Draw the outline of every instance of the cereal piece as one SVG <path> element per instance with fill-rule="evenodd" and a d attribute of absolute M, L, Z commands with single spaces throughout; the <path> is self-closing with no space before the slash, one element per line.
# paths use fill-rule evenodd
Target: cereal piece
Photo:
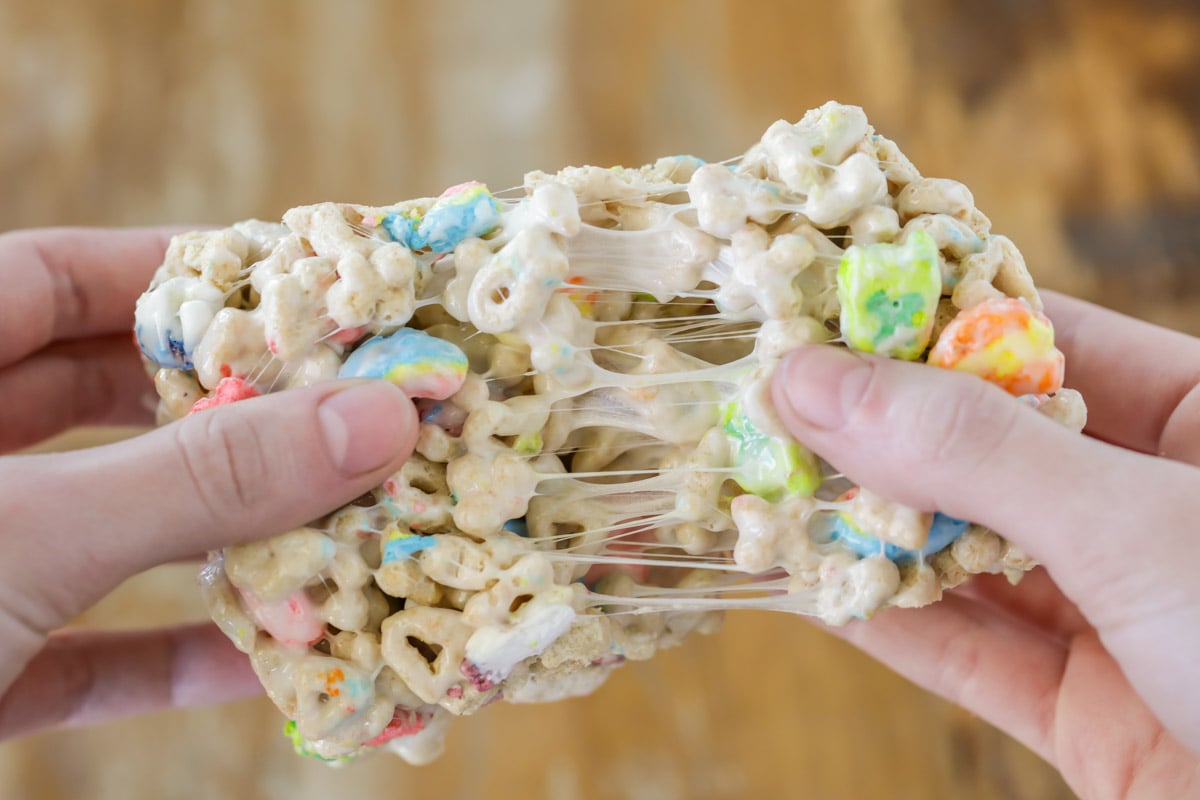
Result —
<path fill-rule="evenodd" d="M 217 312 L 200 342 L 195 349 L 194 364 L 197 379 L 204 388 L 212 389 L 225 377 L 247 377 L 251 374 L 268 385 L 279 375 L 279 367 L 269 356 L 264 327 L 260 315 L 241 309 L 225 308 Z"/>
<path fill-rule="evenodd" d="M 672 533 L 673 538 L 684 551 L 692 555 L 703 555 L 715 549 L 718 539 L 716 532 L 704 528 L 694 523 L 683 523 L 673 528 Z"/>
<path fill-rule="evenodd" d="M 379 623 L 390 611 L 382 594 L 376 595 L 374 588 L 367 585 L 372 579 L 372 571 L 357 552 L 348 548 L 338 548 L 332 561 L 322 576 L 324 582 L 319 586 L 328 594 L 320 603 L 316 613 L 330 625 L 341 630 L 358 631 L 378 630 L 372 627 L 372 617 L 378 617 L 374 623 Z"/>
<path fill-rule="evenodd" d="M 303 688 L 297 694 L 295 717 L 298 732 L 307 740 L 323 739 L 334 733 L 335 729 L 369 709 L 374 700 L 373 681 L 369 673 L 340 659 L 316 657 L 308 657 L 295 666 L 293 674 L 296 685 Z"/>
<path fill-rule="evenodd" d="M 987 237 L 982 251 L 963 258 L 961 266 L 962 279 L 953 289 L 952 297 L 956 306 L 963 309 L 972 307 L 988 299 L 999 299 L 1007 296 L 1026 300 L 1035 310 L 1042 310 L 1041 301 L 1023 258 L 1010 240 L 1003 236 L 994 235 Z"/>
<path fill-rule="evenodd" d="M 251 249 L 252 242 L 235 226 L 231 229 L 185 233 L 172 237 L 165 259 L 168 263 L 175 262 L 186 267 L 189 271 L 223 292 L 228 291 L 239 277 Z"/>
<path fill-rule="evenodd" d="M 1035 559 L 1020 548 L 1010 542 L 1005 542 L 1001 562 L 1004 573 L 1011 583 L 1017 584 L 1024 574 L 1039 564 Z"/>
<path fill-rule="evenodd" d="M 916 510 L 887 500 L 860 486 L 842 495 L 842 499 L 850 500 L 849 516 L 862 531 L 880 540 L 903 550 L 916 551 L 926 547 L 934 520 L 933 514 Z"/>
<path fill-rule="evenodd" d="M 447 482 L 457 498 L 453 511 L 454 522 L 465 533 L 480 536 L 489 536 L 499 531 L 508 520 L 525 516 L 529 502 L 540 480 L 539 476 L 526 461 L 516 456 L 503 454 L 491 459 L 469 453 L 452 461 L 447 470 Z"/>
<path fill-rule="evenodd" d="M 826 558 L 821 568 L 821 579 L 818 602 L 822 618 L 832 624 L 843 624 L 853 617 L 864 619 L 870 618 L 886 599 L 894 595 L 900 584 L 899 572 L 892 560 L 878 556 L 858 559 L 842 551 Z"/>
<path fill-rule="evenodd" d="M 660 641 L 660 648 L 682 644 L 688 635 L 694 632 L 707 634 L 714 633 L 720 629 L 724 621 L 725 611 L 721 609 L 714 610 L 674 611 L 665 613 L 666 631 Z M 676 584 L 675 588 L 680 590 L 711 591 L 718 587 L 723 579 L 719 572 L 705 569 L 694 569 L 687 572 Z"/>
<path fill-rule="evenodd" d="M 895 209 L 882 205 L 874 205 L 866 208 L 854 215 L 849 223 L 852 240 L 857 244 L 863 245 L 893 242 L 900 233 L 899 217 Z"/>
<path fill-rule="evenodd" d="M 505 333 L 541 317 L 554 291 L 568 275 L 568 262 L 560 247 L 544 228 L 527 228 L 518 233 L 476 272 L 470 285 L 466 304 L 470 322 L 481 331 L 494 334 Z"/>
<path fill-rule="evenodd" d="M 730 512 L 738 530 L 737 544 L 734 550 L 734 560 L 741 569 L 753 573 L 765 572 L 776 567 L 785 567 L 792 575 L 814 566 L 817 555 L 809 536 L 796 534 L 807 530 L 809 520 L 816 510 L 816 501 L 804 496 L 791 497 L 774 504 L 756 495 L 742 495 L 733 499 L 730 505 Z"/>
<path fill-rule="evenodd" d="M 373 331 L 380 332 L 380 328 L 407 324 L 416 310 L 416 292 L 423 287 L 426 274 L 424 267 L 416 261 L 410 252 L 398 244 L 384 244 L 373 251 L 369 258 L 371 265 L 382 281 L 371 325 Z"/>
<path fill-rule="evenodd" d="M 800 211 L 816 225 L 826 227 L 842 225 L 861 207 L 875 204 L 887 195 L 886 180 L 875 159 L 865 153 L 855 151 L 870 129 L 865 115 L 860 108 L 831 102 L 807 112 L 795 126 L 780 120 L 769 127 L 759 144 L 747 154 L 745 167 L 761 162 L 769 177 L 775 178 L 790 191 L 806 198 Z"/>
<path fill-rule="evenodd" d="M 286 372 L 280 375 L 281 381 L 286 389 L 303 388 L 335 379 L 342 365 L 341 355 L 327 343 L 318 343 L 304 356 L 290 363 Z"/>
<path fill-rule="evenodd" d="M 231 582 L 240 589 L 252 592 L 260 599 L 270 602 L 281 600 L 303 588 L 331 563 L 336 553 L 335 542 L 315 528 L 302 527 L 266 540 L 259 540 L 224 548 L 224 569 Z"/>
<path fill-rule="evenodd" d="M 566 666 L 581 668 L 597 663 L 612 654 L 613 640 L 612 621 L 602 615 L 593 614 L 576 616 L 568 630 L 556 638 L 553 643 L 542 652 L 538 658 L 538 663 L 548 670 L 556 670 Z"/>
<path fill-rule="evenodd" d="M 1053 327 L 1048 319 L 1020 299 L 1005 298 L 985 301 L 961 312 L 946 327 L 929 354 L 929 364 L 975 374 L 1015 395 L 1053 393 L 1062 387 L 1065 360 L 1063 354 L 1054 345 Z"/>
<path fill-rule="evenodd" d="M 966 257 L 979 252 L 984 248 L 984 240 L 963 221 L 945 214 L 923 214 L 910 220 L 906 223 L 897 240 L 903 242 L 920 230 L 927 233 L 933 238 L 938 248 L 947 257 L 941 260 L 943 292 L 950 292 L 961 280 L 963 267 L 961 261 Z"/>
<path fill-rule="evenodd" d="M 924 606 L 940 600 L 942 596 L 942 585 L 936 570 L 921 560 L 899 563 L 900 584 L 895 595 L 889 602 L 899 608 L 915 608 Z"/>
<path fill-rule="evenodd" d="M 375 581 L 381 590 L 390 596 L 404 599 L 423 606 L 437 606 L 443 595 L 443 588 L 426 575 L 414 559 L 391 561 L 380 566 L 375 573 Z"/>
<path fill-rule="evenodd" d="M 155 372 L 154 380 L 156 391 L 160 398 L 160 408 L 166 411 L 167 421 L 178 419 L 188 414 L 194 404 L 204 393 L 197 380 L 192 374 L 177 369 L 161 368 Z"/>
<path fill-rule="evenodd" d="M 320 282 L 315 286 L 308 285 L 304 272 L 297 266 L 298 273 L 280 276 L 264 287 L 261 298 L 262 319 L 267 348 L 272 355 L 286 361 L 302 357 L 312 349 L 321 335 L 322 328 L 316 294 Z M 317 264 L 329 266 L 324 260 L 305 259 L 314 271 L 318 268 Z"/>
<path fill-rule="evenodd" d="M 495 581 L 486 589 L 471 596 L 462 609 L 464 621 L 478 628 L 505 624 L 512 621 L 514 612 L 533 599 L 535 595 L 554 587 L 554 573 L 551 563 L 545 555 L 538 553 L 530 553 L 519 558 L 510 566 L 499 573 Z"/>
<path fill-rule="evenodd" d="M 950 549 L 944 549 L 930 559 L 929 564 L 937 574 L 943 588 L 946 589 L 953 588 L 964 583 L 970 578 L 970 574 L 955 560 Z"/>
<path fill-rule="evenodd" d="M 1087 418 L 1087 410 L 1081 394 L 1075 390 L 1063 388 L 1055 392 L 1054 396 L 1038 406 L 1039 411 L 1076 433 L 1082 432 L 1086 426 Z"/>
<path fill-rule="evenodd" d="M 923 214 L 944 214 L 952 217 L 963 218 L 975 208 L 974 199 L 969 189 L 958 181 L 938 178 L 917 178 L 903 188 L 897 198 L 897 209 L 901 218 L 906 221 Z"/>
<path fill-rule="evenodd" d="M 991 531 L 976 525 L 971 525 L 968 530 L 951 544 L 950 549 L 952 557 L 969 573 L 996 572 L 1000 570 L 1002 552 L 1004 544 L 1000 537 Z"/>
<path fill-rule="evenodd" d="M 463 537 L 453 536 L 441 536 L 421 557 L 421 568 L 424 573 L 439 584 L 450 588 L 471 591 L 480 591 L 486 588 L 508 564 L 493 563 L 490 552 L 482 545 Z"/>
<path fill-rule="evenodd" d="M 230 640 L 238 650 L 248 654 L 254 650 L 258 629 L 257 624 L 247 611 L 239 593 L 229 580 L 224 568 L 222 555 L 218 554 L 202 568 L 198 577 L 202 599 L 218 627 Z"/>
<path fill-rule="evenodd" d="M 613 666 L 624 662 L 622 658 L 612 664 L 598 664 L 580 668 L 552 670 L 530 670 L 513 676 L 506 683 L 505 700 L 511 703 L 545 703 L 585 696 L 597 690 L 608 677 Z"/>
<path fill-rule="evenodd" d="M 864 557 L 883 554 L 888 559 L 900 561 L 923 558 L 928 554 L 940 552 L 964 533 L 970 523 L 938 513 L 934 514 L 926 541 L 922 547 L 909 549 L 885 542 L 867 532 L 850 513 L 840 512 L 834 516 L 832 532 L 834 538 Z"/>
<path fill-rule="evenodd" d="M 927 233 L 918 230 L 903 245 L 879 244 L 851 246 L 843 256 L 837 273 L 838 293 L 842 308 L 840 320 L 842 333 L 851 347 L 867 352 L 914 361 L 923 353 L 929 341 L 941 288 L 941 278 L 936 243 Z"/>
<path fill-rule="evenodd" d="M 458 678 L 459 666 L 463 659 L 466 644 L 473 630 L 463 622 L 459 611 L 421 607 L 415 607 L 400 611 L 385 620 L 382 626 L 382 653 L 385 661 L 417 696 L 427 703 L 435 703 Z"/>
<path fill-rule="evenodd" d="M 453 503 L 446 481 L 446 470 L 443 464 L 430 461 L 420 454 L 415 454 L 392 476 L 376 492 L 376 496 L 389 514 L 403 521 L 402 527 L 410 531 L 425 533 L 449 530 L 452 526 L 451 514 Z"/>
<path fill-rule="evenodd" d="M 698 169 L 693 175 L 689 184 L 689 194 L 696 207 L 701 229 L 715 236 L 726 238 L 743 228 L 748 220 L 768 224 L 775 221 L 781 214 L 778 190 L 769 183 L 738 175 L 720 164 L 709 164 Z"/>
<path fill-rule="evenodd" d="M 804 296 L 797 279 L 816 259 L 816 251 L 812 243 L 802 235 L 786 234 L 771 237 L 759 226 L 745 226 L 732 235 L 732 257 L 734 264 L 731 276 L 722 286 L 717 302 L 723 311 L 737 314 L 744 313 L 751 308 L 771 319 L 787 319 L 801 316 Z"/>
<path fill-rule="evenodd" d="M 783 320 L 768 320 L 763 323 L 755 347 L 755 352 L 761 361 L 771 363 L 797 348 L 828 341 L 833 336 L 818 320 L 807 315 Z"/>
<path fill-rule="evenodd" d="M 325 298 L 329 315 L 339 329 L 352 329 L 364 327 L 373 321 L 376 309 L 384 290 L 383 279 L 373 268 L 365 256 L 360 253 L 349 253 L 337 262 L 337 281 L 329 289 Z"/>

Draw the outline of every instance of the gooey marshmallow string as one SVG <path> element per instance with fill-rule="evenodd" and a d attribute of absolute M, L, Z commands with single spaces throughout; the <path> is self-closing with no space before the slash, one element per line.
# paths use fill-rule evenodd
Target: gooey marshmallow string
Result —
<path fill-rule="evenodd" d="M 638 169 L 583 167 L 527 174 L 522 198 L 502 199 L 478 183 L 460 184 L 439 196 L 382 207 L 327 203 L 290 210 L 280 225 L 252 221 L 176 238 L 136 312 L 136 339 L 155 371 L 162 422 L 264 393 L 341 377 L 372 377 L 395 382 L 416 402 L 422 423 L 415 455 L 368 497 L 295 531 L 214 554 L 201 579 L 212 617 L 254 665 L 299 752 L 337 762 L 378 747 L 420 763 L 439 753 L 448 717 L 472 713 L 494 700 L 541 701 L 590 692 L 619 664 L 716 628 L 725 608 L 767 608 L 814 615 L 834 625 L 884 608 L 924 606 L 972 573 L 1004 571 L 1014 582 L 1033 562 L 999 535 L 964 521 L 899 506 L 849 482 L 788 435 L 770 406 L 768 384 L 777 359 L 797 346 L 824 343 L 978 374 L 1076 430 L 1086 413 L 1079 394 L 1062 388 L 1063 359 L 1019 251 L 975 208 L 970 192 L 956 181 L 923 178 L 892 142 L 874 132 L 861 109 L 829 102 L 794 124 L 779 121 L 741 158 L 714 164 L 678 155 Z"/>

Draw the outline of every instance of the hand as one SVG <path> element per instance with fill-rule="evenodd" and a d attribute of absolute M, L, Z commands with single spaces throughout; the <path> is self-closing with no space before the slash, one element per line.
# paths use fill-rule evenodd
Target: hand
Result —
<path fill-rule="evenodd" d="M 414 407 L 396 387 L 380 381 L 312 387 L 216 407 L 125 442 L 78 452 L 0 457 L 0 739 L 50 725 L 76 725 L 172 706 L 189 706 L 231 699 L 261 691 L 247 661 L 211 624 L 124 633 L 57 631 L 127 577 L 151 566 L 299 526 L 380 484 L 410 454 L 418 431 Z M 149 423 L 152 415 L 144 399 L 151 387 L 131 338 L 133 305 L 162 259 L 169 231 L 43 230 L 0 235 L 0 454 L 79 423 Z"/>
<path fill-rule="evenodd" d="M 901 503 L 980 522 L 1005 536 L 1045 564 L 1014 588 L 998 576 L 979 576 L 941 602 L 915 612 L 886 612 L 870 622 L 854 622 L 838 633 L 910 679 L 982 716 L 1041 754 L 1084 797 L 1185 797 L 1200 788 L 1200 474 L 1200 341 L 1075 300 L 1050 294 L 1046 305 L 1067 358 L 1067 379 L 1089 405 L 1088 437 L 1076 435 L 987 383 L 969 375 L 822 347 L 801 350 L 782 362 L 773 386 L 776 407 L 790 431 L 854 480 Z"/>

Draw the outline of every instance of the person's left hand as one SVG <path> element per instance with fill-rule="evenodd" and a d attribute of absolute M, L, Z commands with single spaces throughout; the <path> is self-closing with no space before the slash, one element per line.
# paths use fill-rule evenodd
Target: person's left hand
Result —
<path fill-rule="evenodd" d="M 411 454 L 418 427 L 413 405 L 394 385 L 358 380 L 269 395 L 207 410 L 126 442 L 70 453 L 3 456 L 0 466 L 0 739 L 50 725 L 76 725 L 163 708 L 211 703 L 257 693 L 261 689 L 246 660 L 211 623 L 123 633 L 58 630 L 127 577 L 157 564 L 196 556 L 205 550 L 286 531 L 330 511 L 383 482 Z M 150 382 L 131 337 L 134 304 L 162 259 L 172 230 L 49 229 L 0 234 L 0 453 L 7 453 L 80 423 L 151 423 Z"/>

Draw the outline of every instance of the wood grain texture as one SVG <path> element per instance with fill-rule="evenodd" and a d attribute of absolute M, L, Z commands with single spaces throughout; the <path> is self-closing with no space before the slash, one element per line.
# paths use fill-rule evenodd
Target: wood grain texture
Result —
<path fill-rule="evenodd" d="M 1021 246 L 1040 284 L 1079 293 L 1132 313 L 1200 334 L 1200 13 L 1193 2 L 1118 0 L 964 4 L 946 0 L 867 1 L 836 3 L 645 0 L 398 3 L 379 0 L 186 1 L 0 1 L 0 185 L 0 229 L 42 225 L 224 222 L 251 216 L 275 219 L 293 205 L 329 199 L 379 203 L 430 193 L 474 177 L 498 188 L 519 183 L 523 171 L 575 163 L 641 163 L 674 151 L 718 159 L 744 150 L 769 123 L 833 98 L 863 105 L 879 130 L 894 138 L 925 174 L 962 179 L 995 225 Z M 429 797 L 466 798 L 1058 798 L 1071 796 L 1053 771 L 1002 733 L 910 685 L 800 619 L 764 614 L 733 615 L 723 631 L 622 670 L 593 697 L 545 707 L 498 706 L 455 727 L 444 759 L 419 770 L 381 757 L 341 771 L 296 758 L 279 733 L 281 720 L 265 701 L 148 717 L 90 730 L 51 733 L 0 746 L 0 795 L 8 799 Z M 191 571 L 172 565 L 133 579 L 87 616 L 86 624 L 128 627 L 202 618 Z M 111 433 L 80 433 L 53 446 L 97 443 Z"/>

